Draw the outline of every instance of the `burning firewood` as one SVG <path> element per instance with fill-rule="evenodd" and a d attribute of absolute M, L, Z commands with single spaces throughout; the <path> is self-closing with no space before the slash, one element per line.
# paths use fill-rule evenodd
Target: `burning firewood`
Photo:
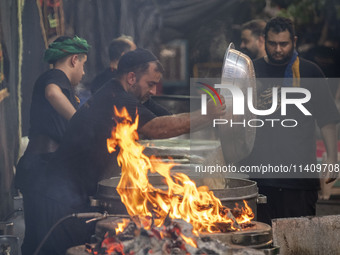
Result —
<path fill-rule="evenodd" d="M 228 247 L 214 240 L 205 237 L 201 238 L 197 237 L 192 234 L 192 225 L 187 223 L 182 220 L 172 220 L 167 226 L 163 225 L 162 227 L 153 227 L 148 230 L 137 227 L 136 219 L 130 221 L 123 231 L 115 235 L 111 233 L 107 234 L 103 241 L 94 246 L 87 245 L 87 250 L 89 254 L 98 255 L 118 255 L 122 254 L 127 255 L 147 254 L 158 255 L 177 254 L 181 255 L 196 254 L 223 254 L 228 248 Z"/>

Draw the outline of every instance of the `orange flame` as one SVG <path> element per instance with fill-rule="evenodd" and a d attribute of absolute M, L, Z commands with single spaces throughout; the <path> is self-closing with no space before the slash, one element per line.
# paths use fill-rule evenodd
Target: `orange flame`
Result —
<path fill-rule="evenodd" d="M 187 237 L 182 233 L 179 234 L 184 241 L 188 244 L 196 248 L 198 247 L 197 244 L 196 240 L 192 239 L 194 238 Z"/>
<path fill-rule="evenodd" d="M 244 207 L 241 208 L 242 212 L 242 214 L 238 217 L 236 219 L 239 224 L 250 222 L 254 217 L 254 214 L 251 209 L 248 205 L 248 203 L 244 200 L 243 199 Z"/>
<path fill-rule="evenodd" d="M 122 222 L 117 223 L 118 226 L 115 228 L 115 231 L 116 235 L 124 231 L 125 227 L 127 226 L 130 221 L 129 219 L 122 219 Z"/>
<path fill-rule="evenodd" d="M 195 232 L 220 232 L 219 226 L 225 224 L 229 226 L 232 230 L 236 230 L 233 226 L 233 221 L 225 215 L 229 209 L 223 206 L 221 202 L 206 186 L 196 187 L 196 184 L 186 175 L 182 173 L 177 173 L 170 176 L 170 169 L 176 164 L 172 163 L 165 163 L 153 156 L 149 157 L 143 154 L 144 147 L 137 142 L 138 138 L 137 130 L 139 117 L 137 116 L 134 123 L 124 107 L 120 112 L 115 108 L 115 114 L 120 120 L 115 128 L 112 132 L 112 137 L 107 140 L 108 151 L 111 152 L 115 151 L 117 145 L 121 148 L 117 160 L 120 167 L 121 165 L 121 178 L 116 190 L 120 194 L 121 200 L 125 205 L 129 215 L 148 216 L 153 217 L 155 226 L 161 226 L 167 217 L 175 219 L 182 219 L 192 224 Z M 148 171 L 163 176 L 168 189 L 164 190 L 156 188 L 150 184 L 148 177 Z M 245 221 L 247 217 L 250 222 L 252 212 L 249 207 L 243 211 L 245 215 L 240 221 Z"/>

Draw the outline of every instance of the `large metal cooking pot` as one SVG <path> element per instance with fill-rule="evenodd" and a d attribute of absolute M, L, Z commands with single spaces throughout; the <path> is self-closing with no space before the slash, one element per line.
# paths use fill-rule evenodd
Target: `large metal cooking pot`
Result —
<path fill-rule="evenodd" d="M 246 55 L 234 49 L 234 46 L 231 42 L 225 54 L 222 71 L 222 77 L 221 81 L 222 87 L 219 92 L 225 99 L 227 109 L 227 113 L 220 118 L 228 120 L 228 124 L 224 125 L 219 125 L 219 134 L 225 161 L 228 163 L 237 162 L 249 155 L 253 147 L 255 138 L 256 131 L 255 127 L 249 127 L 247 124 L 248 120 L 255 119 L 255 115 L 249 111 L 247 103 L 247 91 L 249 87 L 253 89 L 252 97 L 254 98 L 253 104 L 256 109 L 256 85 L 254 68 L 251 59 Z M 233 97 L 231 91 L 223 86 L 223 84 L 232 85 L 237 87 L 243 92 L 244 98 L 244 115 L 239 115 L 233 114 L 237 102 Z M 245 123 L 245 125 L 237 124 L 231 126 L 231 121 L 234 123 Z"/>
<path fill-rule="evenodd" d="M 178 164 L 180 164 L 172 168 L 172 172 L 180 171 L 188 175 L 195 175 L 195 165 L 211 165 L 215 164 L 224 165 L 225 163 L 222 152 L 220 142 L 217 140 L 197 140 L 184 139 L 178 138 L 180 139 L 164 139 L 144 140 L 138 141 L 145 147 L 144 154 L 148 156 L 154 155 L 159 158 L 166 161 L 171 158 L 173 162 Z"/>
<path fill-rule="evenodd" d="M 265 199 L 259 196 L 256 182 L 250 180 L 233 178 L 225 178 L 224 182 L 226 186 L 215 190 L 214 187 L 209 187 L 214 193 L 216 197 L 220 199 L 223 205 L 233 209 L 236 204 L 243 205 L 243 200 L 245 200 L 253 211 L 256 219 L 257 203 L 261 203 L 266 202 Z M 99 204 L 98 205 L 112 214 L 127 214 L 125 206 L 121 201 L 120 197 L 116 189 L 119 183 L 120 177 L 114 177 L 112 178 L 103 180 L 98 183 L 98 186 L 96 198 Z M 149 182 L 155 187 L 163 189 L 167 189 L 166 188 L 163 182 L 163 178 L 159 176 L 149 176 Z M 200 186 L 214 183 L 214 179 L 199 178 L 198 176 L 192 176 L 191 179 L 195 182 L 197 186 Z"/>

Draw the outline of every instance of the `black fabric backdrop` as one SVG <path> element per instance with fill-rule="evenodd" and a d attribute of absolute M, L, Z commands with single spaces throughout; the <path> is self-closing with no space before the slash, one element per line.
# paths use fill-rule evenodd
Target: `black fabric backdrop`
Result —
<path fill-rule="evenodd" d="M 0 1 L 0 40 L 4 55 L 5 80 L 0 85 L 0 90 L 7 88 L 10 94 L 11 95 L 0 102 L 0 221 L 4 219 L 13 209 L 12 191 L 13 171 L 13 165 L 15 164 L 18 151 L 19 129 L 18 114 L 18 92 L 17 88 L 18 82 L 18 36 L 17 5 L 17 1 Z"/>

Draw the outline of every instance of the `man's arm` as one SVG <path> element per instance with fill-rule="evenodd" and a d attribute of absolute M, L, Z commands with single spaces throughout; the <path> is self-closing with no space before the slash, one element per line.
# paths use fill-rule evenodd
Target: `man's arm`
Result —
<path fill-rule="evenodd" d="M 157 116 L 161 116 L 172 115 L 168 110 L 161 105 L 157 103 L 151 98 L 150 99 L 146 101 L 146 102 L 142 104 Z"/>
<path fill-rule="evenodd" d="M 183 113 L 169 116 L 165 116 L 157 117 L 148 122 L 142 127 L 140 128 L 139 132 L 146 137 L 150 139 L 161 139 L 173 137 L 181 135 L 190 132 L 190 125 L 192 125 L 192 129 L 195 130 L 199 129 L 209 124 L 214 118 L 218 118 L 226 113 L 226 108 L 224 99 L 222 96 L 222 105 L 218 104 L 215 106 L 212 100 L 209 100 L 207 106 L 207 115 L 201 115 L 200 110 L 190 113 Z"/>
<path fill-rule="evenodd" d="M 337 162 L 337 144 L 336 125 L 334 124 L 327 124 L 321 128 L 321 132 L 325 145 L 327 154 L 327 158 L 326 163 L 329 164 L 336 164 Z M 330 183 L 336 179 L 336 176 L 331 176 L 327 179 L 326 183 Z"/>
<path fill-rule="evenodd" d="M 55 110 L 62 116 L 66 119 L 69 120 L 73 116 L 76 111 L 76 110 L 68 99 L 63 93 L 60 87 L 55 84 L 48 84 L 45 89 L 45 96 L 46 98 Z"/>

